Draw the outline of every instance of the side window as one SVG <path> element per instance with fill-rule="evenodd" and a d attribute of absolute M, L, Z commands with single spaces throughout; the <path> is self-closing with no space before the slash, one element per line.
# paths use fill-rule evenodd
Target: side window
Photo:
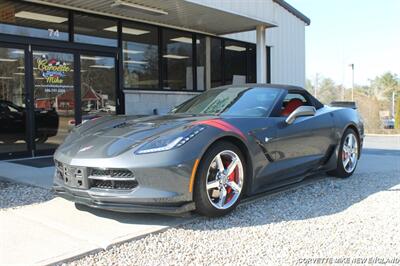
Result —
<path fill-rule="evenodd" d="M 302 106 L 309 106 L 311 105 L 307 97 L 306 98 L 303 94 L 296 92 L 289 92 L 283 101 L 281 109 L 281 116 L 288 116 L 295 110 L 299 107 Z"/>

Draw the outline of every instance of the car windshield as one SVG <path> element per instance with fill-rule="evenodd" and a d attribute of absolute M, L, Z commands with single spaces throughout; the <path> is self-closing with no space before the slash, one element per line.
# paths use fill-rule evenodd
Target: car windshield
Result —
<path fill-rule="evenodd" d="M 233 116 L 239 116 L 262 117 L 267 116 L 276 99 L 280 93 L 280 89 L 256 87 L 252 88 L 246 87 L 222 87 L 209 90 L 187 101 L 173 109 L 171 113 L 199 114 L 203 114 Z"/>

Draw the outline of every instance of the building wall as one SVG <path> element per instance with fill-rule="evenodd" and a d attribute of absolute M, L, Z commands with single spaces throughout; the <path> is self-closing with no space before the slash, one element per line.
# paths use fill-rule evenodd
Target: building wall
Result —
<path fill-rule="evenodd" d="M 255 0 L 239 1 L 217 0 L 191 0 L 191 1 L 227 11 L 252 17 L 267 21 L 271 21 L 279 26 L 267 29 L 266 44 L 271 47 L 271 83 L 294 85 L 304 87 L 305 83 L 305 30 L 306 24 L 287 10 L 271 0 Z M 226 35 L 224 37 L 250 42 L 256 43 L 256 30 L 245 32 Z"/>
<path fill-rule="evenodd" d="M 274 4 L 274 18 L 278 25 L 276 28 L 267 29 L 267 45 L 271 46 L 271 81 L 274 83 L 278 83 L 294 85 L 305 87 L 305 28 L 306 24 L 278 4 Z"/>

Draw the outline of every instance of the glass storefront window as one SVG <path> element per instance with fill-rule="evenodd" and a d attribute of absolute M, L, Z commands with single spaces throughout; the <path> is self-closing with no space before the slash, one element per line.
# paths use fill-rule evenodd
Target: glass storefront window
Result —
<path fill-rule="evenodd" d="M 55 9 L 34 5 L 25 4 L 18 1 L 10 1 L 0 0 L 0 33 L 24 36 L 50 39 L 57 40 L 68 40 L 68 12 L 63 10 Z"/>
<path fill-rule="evenodd" d="M 74 110 L 75 106 L 73 73 L 74 67 L 73 54 L 65 53 L 33 50 L 34 97 L 34 121 L 36 129 L 34 139 L 36 143 L 36 150 L 52 150 L 58 146 L 68 134 L 71 128 L 71 121 L 74 121 Z"/>
<path fill-rule="evenodd" d="M 224 49 L 225 57 L 224 61 L 225 69 L 224 77 L 225 79 L 225 84 L 242 84 L 246 83 L 246 72 L 247 74 L 246 65 L 246 46 L 244 43 L 232 41 L 225 41 L 225 45 Z"/>
<path fill-rule="evenodd" d="M 99 115 L 116 114 L 116 108 L 115 61 L 115 57 L 84 55 L 80 55 L 81 65 L 81 99 L 82 121 L 87 120 L 90 116 Z"/>
<path fill-rule="evenodd" d="M 192 34 L 173 30 L 165 29 L 163 32 L 163 44 L 162 48 L 163 52 L 163 88 L 166 90 L 193 90 L 192 56 Z"/>
<path fill-rule="evenodd" d="M 247 57 L 247 82 L 250 83 L 256 83 L 257 81 L 256 74 L 257 76 L 256 65 L 256 45 L 254 44 L 248 44 Z"/>
<path fill-rule="evenodd" d="M 118 42 L 117 43 L 118 36 L 117 23 L 115 20 L 81 14 L 74 14 L 74 41 L 81 43 L 93 44 L 105 46 L 111 46 L 116 47 Z"/>
<path fill-rule="evenodd" d="M 211 76 L 211 86 L 212 88 L 220 86 L 223 84 L 222 77 L 222 64 L 221 59 L 222 47 L 222 43 L 221 39 L 213 38 L 211 38 L 211 72 L 210 70 Z"/>
<path fill-rule="evenodd" d="M 24 63 L 24 50 L 7 48 L 0 47 L 0 154 L 7 153 L 12 154 L 16 152 L 22 152 L 27 150 L 26 137 L 26 120 L 25 97 L 25 86 Z"/>
<path fill-rule="evenodd" d="M 123 62 L 124 84 L 124 88 L 147 89 L 159 89 L 159 77 L 158 33 L 157 27 L 145 26 L 134 23 L 123 23 L 122 33 L 123 43 L 122 42 L 123 52 Z"/>

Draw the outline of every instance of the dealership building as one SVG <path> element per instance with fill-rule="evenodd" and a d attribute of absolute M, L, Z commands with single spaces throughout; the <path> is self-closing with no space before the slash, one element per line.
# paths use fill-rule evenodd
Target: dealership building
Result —
<path fill-rule="evenodd" d="M 170 108 L 208 89 L 226 84 L 261 83 L 272 83 L 305 86 L 305 27 L 311 23 L 307 17 L 283 0 L 84 0 L 33 0 L 21 1 L 0 0 L 0 159 L 51 155 L 75 124 L 100 115 L 121 114 L 145 115 L 166 113 Z"/>

